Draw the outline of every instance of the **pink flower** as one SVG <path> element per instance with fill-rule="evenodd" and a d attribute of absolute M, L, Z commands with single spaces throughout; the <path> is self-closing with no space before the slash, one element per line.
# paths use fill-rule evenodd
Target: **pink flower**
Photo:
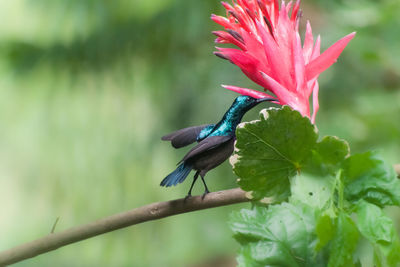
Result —
<path fill-rule="evenodd" d="M 324 53 L 320 54 L 320 37 L 314 42 L 310 23 L 307 22 L 304 44 L 302 45 L 298 29 L 301 11 L 299 10 L 300 0 L 297 0 L 292 9 L 292 1 L 287 4 L 283 1 L 280 8 L 277 0 L 238 0 L 232 4 L 221 2 L 227 11 L 227 18 L 212 14 L 211 19 L 224 27 L 226 31 L 218 31 L 212 32 L 217 36 L 216 43 L 231 43 L 240 49 L 216 47 L 219 51 L 214 53 L 220 57 L 226 59 L 238 66 L 247 77 L 275 95 L 281 105 L 288 105 L 297 110 L 304 116 L 308 116 L 314 124 L 316 114 L 319 108 L 318 99 L 318 92 L 319 88 L 317 79 L 319 75 L 334 63 L 348 43 L 355 36 L 354 32 L 344 37 L 327 49 Z M 246 95 L 257 97 L 270 97 L 270 95 L 262 92 L 250 89 L 223 85 L 227 89 Z M 313 105 L 313 113 L 311 117 L 309 99 L 313 93 L 312 107 Z"/>

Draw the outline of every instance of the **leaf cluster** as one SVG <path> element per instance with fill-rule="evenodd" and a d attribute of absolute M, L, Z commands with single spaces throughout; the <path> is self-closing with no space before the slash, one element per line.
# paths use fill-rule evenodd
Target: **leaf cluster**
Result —
<path fill-rule="evenodd" d="M 280 109 L 271 108 L 260 113 L 260 120 L 241 124 L 237 129 L 237 137 L 235 152 L 231 159 L 234 171 L 240 177 L 239 184 L 243 190 L 249 191 L 254 199 L 254 207 L 232 214 L 231 227 L 237 240 L 241 245 L 238 261 L 239 266 L 363 266 L 368 264 L 359 252 L 365 245 L 371 250 L 373 266 L 400 266 L 400 242 L 392 220 L 384 212 L 383 208 L 387 206 L 400 205 L 400 182 L 397 178 L 393 169 L 375 151 L 351 155 L 348 143 L 334 136 L 319 137 L 316 127 L 305 117 L 286 106 Z M 274 203 L 267 207 L 257 200 L 265 199 Z"/>

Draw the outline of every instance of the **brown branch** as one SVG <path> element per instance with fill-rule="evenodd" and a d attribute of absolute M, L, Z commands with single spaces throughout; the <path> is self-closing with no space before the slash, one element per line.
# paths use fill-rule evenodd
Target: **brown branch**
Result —
<path fill-rule="evenodd" d="M 144 222 L 163 218 L 179 214 L 205 209 L 245 202 L 250 200 L 246 196 L 244 191 L 239 188 L 210 193 L 203 199 L 199 196 L 189 198 L 185 202 L 185 199 L 180 199 L 164 202 L 153 203 L 148 205 L 125 212 L 110 216 L 85 225 L 74 227 L 58 233 L 52 233 L 42 238 L 18 246 L 5 251 L 0 252 L 0 266 L 11 264 L 54 250 L 61 247 L 116 230 Z M 400 163 L 393 166 L 400 178 Z"/>
<path fill-rule="evenodd" d="M 77 226 L 58 233 L 52 233 L 42 238 L 23 244 L 0 253 L 0 266 L 11 264 L 48 252 L 69 244 L 77 242 L 99 235 L 140 223 L 189 212 L 228 205 L 249 201 L 246 197 L 243 190 L 238 188 L 234 189 L 210 193 L 203 199 L 199 196 L 189 198 L 185 202 L 185 199 L 180 199 L 164 202 L 160 202 L 151 204 L 125 212 L 110 216 L 81 226 Z"/>

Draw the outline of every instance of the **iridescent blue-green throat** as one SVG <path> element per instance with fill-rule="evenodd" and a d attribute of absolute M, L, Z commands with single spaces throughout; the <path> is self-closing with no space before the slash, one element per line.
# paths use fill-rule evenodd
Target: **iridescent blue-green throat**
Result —
<path fill-rule="evenodd" d="M 240 123 L 245 113 L 252 108 L 258 104 L 265 101 L 271 101 L 276 99 L 266 98 L 262 98 L 258 99 L 248 96 L 241 95 L 235 99 L 230 108 L 226 112 L 220 122 L 215 125 L 210 125 L 202 130 L 198 136 L 197 141 L 199 141 L 209 136 L 234 136 L 237 125 Z"/>

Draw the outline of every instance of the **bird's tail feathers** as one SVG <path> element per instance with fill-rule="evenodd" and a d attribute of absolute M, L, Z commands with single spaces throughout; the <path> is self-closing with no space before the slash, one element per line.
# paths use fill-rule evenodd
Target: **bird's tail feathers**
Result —
<path fill-rule="evenodd" d="M 174 186 L 178 184 L 183 182 L 186 178 L 192 169 L 192 166 L 185 164 L 185 162 L 183 162 L 171 173 L 166 177 L 164 178 L 160 184 L 160 186 L 163 186 L 167 187 Z"/>

